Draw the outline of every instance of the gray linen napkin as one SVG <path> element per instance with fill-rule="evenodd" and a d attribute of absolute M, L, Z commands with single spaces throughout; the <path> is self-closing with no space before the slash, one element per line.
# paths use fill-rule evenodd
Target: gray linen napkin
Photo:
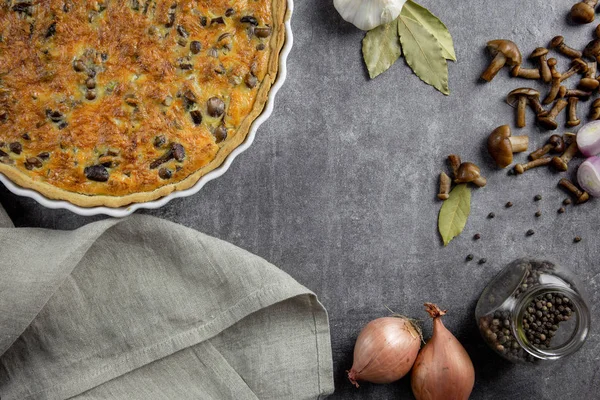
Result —
<path fill-rule="evenodd" d="M 2 400 L 21 399 L 237 399 L 321 399 L 333 392 L 332 358 L 327 314 L 315 295 L 268 262 L 230 244 L 176 224 L 146 216 L 135 216 L 121 220 L 104 220 L 70 232 L 14 227 L 0 206 L 0 396 Z"/>

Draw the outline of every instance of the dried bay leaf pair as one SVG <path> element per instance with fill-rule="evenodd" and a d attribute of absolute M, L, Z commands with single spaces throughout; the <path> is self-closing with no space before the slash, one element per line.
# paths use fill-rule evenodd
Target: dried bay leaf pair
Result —
<path fill-rule="evenodd" d="M 444 94 L 449 95 L 447 60 L 456 60 L 452 38 L 446 26 L 434 15 L 430 11 L 414 2 L 409 0 L 404 6 L 400 15 L 395 21 L 378 27 L 368 32 L 363 40 L 363 57 L 370 75 L 372 79 L 389 69 L 403 54 L 408 64 L 419 78 L 431 85 Z"/>

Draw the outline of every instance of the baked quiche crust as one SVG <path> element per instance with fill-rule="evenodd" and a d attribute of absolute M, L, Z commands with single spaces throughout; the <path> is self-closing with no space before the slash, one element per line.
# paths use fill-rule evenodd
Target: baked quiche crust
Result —
<path fill-rule="evenodd" d="M 285 41 L 286 0 L 122 0 L 86 1 L 64 0 L 13 0 L 0 3 L 0 171 L 18 185 L 35 190 L 49 198 L 63 200 L 85 207 L 101 206 L 116 207 L 155 200 L 172 192 L 190 188 L 202 177 L 222 164 L 229 154 L 244 141 L 254 120 L 261 114 L 278 71 L 280 53 Z"/>

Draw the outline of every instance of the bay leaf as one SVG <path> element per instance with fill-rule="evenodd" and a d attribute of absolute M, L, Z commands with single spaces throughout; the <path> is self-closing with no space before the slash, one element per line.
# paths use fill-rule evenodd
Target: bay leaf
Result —
<path fill-rule="evenodd" d="M 376 77 L 391 67 L 400 57 L 402 52 L 400 42 L 398 36 L 397 21 L 390 22 L 392 23 L 382 25 L 369 31 L 364 37 L 362 49 L 363 53 L 363 57 L 371 79 Z"/>
<path fill-rule="evenodd" d="M 470 213 L 471 195 L 471 189 L 465 184 L 458 184 L 450 193 L 448 199 L 444 201 L 440 210 L 438 220 L 438 228 L 445 247 L 449 242 L 463 231 Z"/>
<path fill-rule="evenodd" d="M 442 48 L 435 36 L 428 31 L 418 22 L 411 18 L 401 15 L 398 19 L 398 32 L 405 59 L 416 75 L 422 80 L 446 95 L 450 94 L 448 83 L 448 68 L 446 60 L 443 55 Z"/>
<path fill-rule="evenodd" d="M 444 23 L 427 9 L 411 0 L 408 0 L 403 7 L 401 14 L 413 19 L 418 22 L 429 32 L 436 37 L 442 48 L 442 52 L 445 58 L 449 60 L 456 61 L 456 56 L 451 35 Z"/>

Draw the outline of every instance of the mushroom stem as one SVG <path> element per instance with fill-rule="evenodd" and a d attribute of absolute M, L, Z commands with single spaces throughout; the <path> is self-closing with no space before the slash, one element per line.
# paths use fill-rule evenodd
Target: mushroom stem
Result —
<path fill-rule="evenodd" d="M 555 120 L 558 114 L 567 106 L 568 102 L 563 99 L 559 99 L 554 106 L 546 116 L 538 117 L 538 124 L 547 129 L 552 130 L 557 129 L 558 125 Z"/>
<path fill-rule="evenodd" d="M 600 99 L 596 99 L 592 104 L 591 112 L 590 115 L 590 119 L 595 120 L 599 120 L 600 118 Z"/>
<path fill-rule="evenodd" d="M 582 72 L 586 73 L 589 65 L 579 58 L 578 58 L 574 60 L 573 61 L 573 65 L 566 72 L 561 75 L 561 82 L 566 80 L 577 73 Z"/>
<path fill-rule="evenodd" d="M 577 117 L 577 106 L 579 99 L 578 97 L 569 97 L 568 100 L 568 119 L 566 125 L 568 127 L 573 127 L 578 126 L 581 122 Z"/>
<path fill-rule="evenodd" d="M 530 154 L 529 157 L 532 161 L 540 158 L 552 151 L 553 153 L 563 152 L 565 148 L 564 140 L 561 136 L 557 135 L 552 135 L 547 142 L 542 148 L 538 149 Z"/>
<path fill-rule="evenodd" d="M 530 162 L 523 164 L 519 164 L 515 165 L 514 169 L 517 174 L 522 174 L 526 171 L 530 169 L 535 168 L 540 166 L 544 166 L 550 164 L 552 158 L 548 157 L 543 157 L 534 160 Z"/>
<path fill-rule="evenodd" d="M 497 53 L 492 61 L 486 70 L 482 73 L 481 78 L 488 82 L 492 80 L 506 63 L 506 58 L 501 52 Z"/>
<path fill-rule="evenodd" d="M 439 200 L 446 200 L 449 198 L 449 194 L 451 185 L 451 180 L 449 176 L 444 172 L 440 172 L 439 188 L 439 192 L 437 196 Z"/>
<path fill-rule="evenodd" d="M 547 111 L 544 109 L 539 100 L 540 99 L 534 98 L 530 98 L 529 100 L 529 104 L 532 109 L 536 115 L 536 116 L 543 115 L 547 115 Z"/>
<path fill-rule="evenodd" d="M 573 195 L 576 199 L 576 204 L 581 204 L 587 202 L 589 199 L 589 194 L 586 192 L 581 190 L 572 182 L 565 178 L 563 178 L 559 181 L 559 185 L 565 189 Z"/>
<path fill-rule="evenodd" d="M 518 99 L 517 108 L 517 123 L 516 121 L 517 127 L 522 128 L 526 126 L 526 108 L 528 100 L 526 96 L 522 96 Z"/>
<path fill-rule="evenodd" d="M 527 151 L 529 143 L 529 138 L 526 136 L 512 136 L 507 139 L 511 142 L 511 144 L 513 153 L 517 153 Z"/>
<path fill-rule="evenodd" d="M 553 157 L 551 163 L 552 166 L 559 171 L 568 171 L 568 164 L 578 151 L 577 141 L 572 141 L 562 156 L 558 157 Z"/>
<path fill-rule="evenodd" d="M 448 156 L 448 163 L 452 173 L 452 176 L 455 180 L 457 177 L 459 168 L 462 163 L 460 156 L 453 154 L 452 154 Z"/>
<path fill-rule="evenodd" d="M 535 68 L 521 68 L 521 66 L 519 65 L 515 65 L 511 71 L 511 76 L 516 77 L 520 77 L 520 78 L 537 80 L 541 78 L 541 74 L 539 69 Z"/>
<path fill-rule="evenodd" d="M 529 158 L 533 161 L 541 158 L 545 155 L 551 151 L 554 146 L 550 144 L 546 144 L 541 148 L 533 152 L 529 155 Z"/>
<path fill-rule="evenodd" d="M 556 98 L 560 89 L 561 83 L 561 74 L 556 71 L 552 75 L 552 84 L 551 89 L 547 96 L 543 101 L 543 104 L 547 105 L 553 103 Z"/>

